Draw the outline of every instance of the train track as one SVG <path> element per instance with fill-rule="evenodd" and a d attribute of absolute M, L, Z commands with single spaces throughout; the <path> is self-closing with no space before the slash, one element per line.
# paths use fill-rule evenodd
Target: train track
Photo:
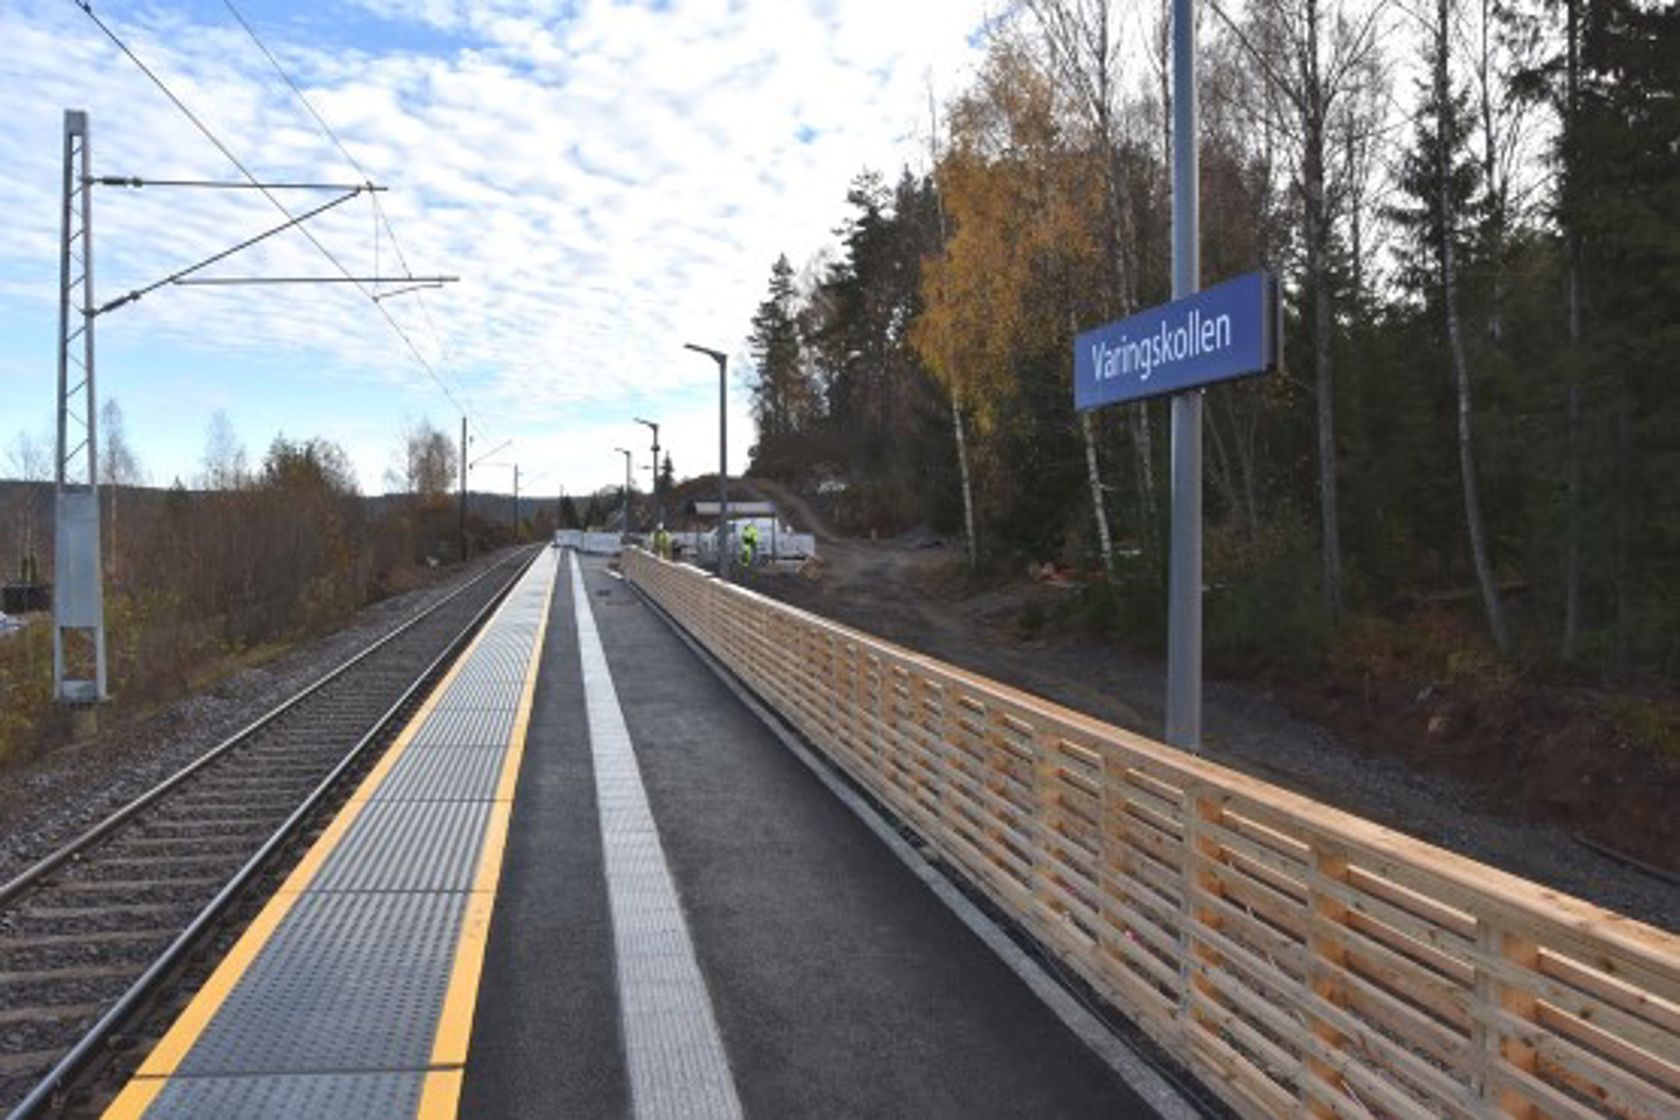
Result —
<path fill-rule="evenodd" d="M 373 748 L 393 737 L 536 553 L 529 549 L 490 568 L 340 664 L 317 681 L 0 888 L 0 1108 L 14 1108 L 13 1120 L 63 1106 L 69 1093 L 117 1053 L 142 1041 L 128 1036 L 214 934 L 224 930 L 264 883 L 274 883 L 378 754 Z"/>

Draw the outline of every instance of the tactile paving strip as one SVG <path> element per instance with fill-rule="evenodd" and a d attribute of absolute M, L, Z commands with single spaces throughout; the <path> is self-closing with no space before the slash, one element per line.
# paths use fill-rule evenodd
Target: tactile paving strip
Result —
<path fill-rule="evenodd" d="M 461 893 L 306 893 L 295 904 L 178 1068 L 177 1075 L 421 1069 L 427 1065 L 468 895 Z"/>
<path fill-rule="evenodd" d="M 456 801 L 489 800 L 494 796 L 503 765 L 505 750 L 499 747 L 435 747 L 417 748 L 410 746 L 372 796 L 371 801 Z"/>
<path fill-rule="evenodd" d="M 373 801 L 362 811 L 308 888 L 312 891 L 470 891 L 491 803 L 484 801 Z"/>
<path fill-rule="evenodd" d="M 242 1120 L 294 1120 L 303 1116 L 316 1120 L 373 1120 L 415 1117 L 421 1100 L 425 1071 L 395 1073 L 327 1074 L 297 1074 L 228 1078 L 171 1078 L 147 1111 L 148 1120 L 181 1118 L 238 1117 Z"/>
<path fill-rule="evenodd" d="M 576 557 L 571 558 L 571 574 L 602 843 L 628 1077 L 636 1120 L 707 1118 L 731 1120 L 743 1116 L 720 1033 L 654 821 Z"/>

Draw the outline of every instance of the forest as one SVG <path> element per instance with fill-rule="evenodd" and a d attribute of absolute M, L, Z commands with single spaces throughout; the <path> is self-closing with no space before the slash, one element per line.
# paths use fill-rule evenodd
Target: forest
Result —
<path fill-rule="evenodd" d="M 1680 307 L 1680 8 L 1637 0 L 1251 0 L 1241 8 L 1203 4 L 1199 31 L 1201 274 L 1204 286 L 1262 267 L 1281 278 L 1286 301 L 1283 369 L 1267 377 L 1220 385 L 1205 394 L 1207 644 L 1215 663 L 1311 666 L 1418 659 L 1495 676 L 1543 672 L 1601 685 L 1667 688 L 1680 672 L 1680 392 L 1675 379 Z M 854 531 L 890 533 L 921 522 L 967 541 L 974 579 L 1003 578 L 1049 560 L 1085 574 L 1079 620 L 1140 646 L 1164 635 L 1169 437 L 1165 399 L 1076 414 L 1071 385 L 1073 335 L 1169 298 L 1168 4 L 1145 10 L 1101 0 L 1027 0 L 991 28 L 979 72 L 948 105 L 930 104 L 927 170 L 855 178 L 835 249 L 806 262 L 775 260 L 751 329 L 754 471 L 836 496 L 836 515 Z"/>

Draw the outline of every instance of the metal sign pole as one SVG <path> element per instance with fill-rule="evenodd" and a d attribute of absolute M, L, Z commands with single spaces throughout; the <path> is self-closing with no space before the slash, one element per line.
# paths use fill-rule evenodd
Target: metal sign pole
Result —
<path fill-rule="evenodd" d="M 1202 653 L 1202 391 L 1198 389 L 1172 396 L 1172 520 L 1170 553 L 1167 709 L 1165 737 L 1170 745 L 1198 751 L 1201 733 Z M 1199 215 L 1194 0 L 1172 0 L 1173 103 L 1172 108 L 1172 241 L 1173 299 L 1187 298 L 1199 289 Z"/>

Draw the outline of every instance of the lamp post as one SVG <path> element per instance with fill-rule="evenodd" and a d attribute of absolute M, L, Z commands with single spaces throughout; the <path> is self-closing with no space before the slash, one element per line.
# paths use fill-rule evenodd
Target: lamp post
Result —
<path fill-rule="evenodd" d="M 630 491 L 632 476 L 632 451 L 621 448 L 614 449 L 625 457 L 625 476 L 623 510 L 623 521 L 621 531 L 621 546 L 627 541 L 630 527 Z"/>
<path fill-rule="evenodd" d="M 719 489 L 720 500 L 718 546 L 718 574 L 720 579 L 728 580 L 728 542 L 727 538 L 728 512 L 727 485 L 727 385 L 726 381 L 727 355 L 719 351 L 688 342 L 684 348 L 713 357 L 719 368 L 720 432 L 720 456 Z"/>
<path fill-rule="evenodd" d="M 653 473 L 651 484 L 654 507 L 654 519 L 656 527 L 663 524 L 663 517 L 659 486 L 660 482 L 659 469 L 659 423 L 636 417 L 634 421 L 652 430 L 652 451 Z"/>

